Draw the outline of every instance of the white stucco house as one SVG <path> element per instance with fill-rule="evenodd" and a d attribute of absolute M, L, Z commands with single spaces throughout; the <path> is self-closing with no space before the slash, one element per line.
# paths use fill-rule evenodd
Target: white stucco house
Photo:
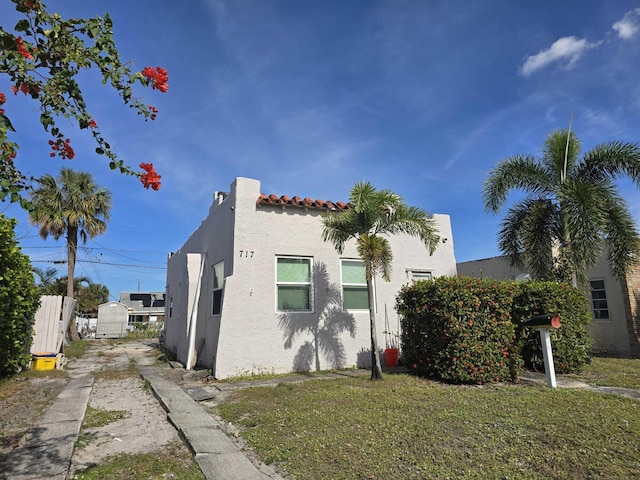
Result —
<path fill-rule="evenodd" d="M 188 368 L 198 366 L 211 369 L 218 379 L 248 373 L 284 372 L 370 365 L 369 321 L 364 270 L 353 243 L 348 243 L 343 255 L 338 255 L 332 245 L 321 240 L 321 211 L 349 208 L 344 203 L 262 194 L 259 180 L 237 178 L 226 193 L 216 192 L 207 217 L 178 251 L 170 255 L 168 261 L 165 318 L 165 349 Z M 403 235 L 389 238 L 394 255 L 391 283 L 375 279 L 375 301 L 379 346 L 385 348 L 385 316 L 395 331 L 398 325 L 394 299 L 402 285 L 414 279 L 457 274 L 449 215 L 433 215 L 442 240 L 432 257 L 418 239 Z"/>

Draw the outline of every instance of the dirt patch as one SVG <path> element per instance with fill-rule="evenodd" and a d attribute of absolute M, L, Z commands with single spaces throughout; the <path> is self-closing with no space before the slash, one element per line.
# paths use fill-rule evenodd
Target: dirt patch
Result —
<path fill-rule="evenodd" d="M 107 458 L 120 453 L 135 454 L 153 452 L 173 442 L 180 442 L 179 435 L 173 426 L 167 421 L 165 412 L 138 376 L 119 380 L 110 380 L 96 379 L 89 400 L 90 407 L 111 411 L 128 411 L 127 417 L 97 428 L 82 429 L 77 448 L 74 450 L 71 471 L 81 470 L 104 462 Z"/>
<path fill-rule="evenodd" d="M 2 459 L 6 457 L 12 449 L 22 445 L 27 432 L 37 421 L 60 393 L 69 380 L 64 376 L 53 372 L 50 377 L 43 373 L 27 372 L 2 382 L 0 386 L 0 443 L 0 476 L 2 472 Z"/>

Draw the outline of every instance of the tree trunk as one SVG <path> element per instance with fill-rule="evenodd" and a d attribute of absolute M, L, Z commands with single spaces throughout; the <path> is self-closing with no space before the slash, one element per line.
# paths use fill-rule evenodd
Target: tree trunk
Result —
<path fill-rule="evenodd" d="M 77 229 L 69 227 L 67 233 L 67 253 L 68 271 L 67 296 L 74 299 L 74 278 L 77 249 Z M 79 340 L 79 337 L 75 320 L 73 317 L 69 325 L 69 331 L 72 342 L 73 341 Z"/>
<path fill-rule="evenodd" d="M 371 376 L 371 380 L 382 380 L 383 378 L 378 346 L 375 315 L 375 310 L 373 288 L 373 279 L 367 279 L 369 312 L 370 320 L 371 346 L 372 364 Z"/>

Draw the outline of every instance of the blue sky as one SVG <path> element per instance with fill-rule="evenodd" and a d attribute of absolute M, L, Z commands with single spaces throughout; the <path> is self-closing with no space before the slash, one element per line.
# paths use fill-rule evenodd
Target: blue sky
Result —
<path fill-rule="evenodd" d="M 48 138 L 39 123 L 34 104 L 24 97 L 9 95 L 5 107 L 18 131 L 14 138 L 22 145 L 17 161 L 22 170 L 31 174 L 56 173 L 64 166 L 91 172 L 99 183 L 113 191 L 112 219 L 106 234 L 88 242 L 80 257 L 78 272 L 108 286 L 114 298 L 122 291 L 164 290 L 167 253 L 177 250 L 207 215 L 214 190 L 226 191 L 237 175 L 261 180 L 263 193 L 346 201 L 352 183 L 365 179 L 403 195 L 409 204 L 451 216 L 457 261 L 497 256 L 496 237 L 502 216 L 485 213 L 480 191 L 488 172 L 499 160 L 520 153 L 538 154 L 548 132 L 567 127 L 573 109 L 573 128 L 586 150 L 609 140 L 640 141 L 640 2 L 632 1 L 414 1 L 191 0 L 187 2 L 149 0 L 98 2 L 50 0 L 47 5 L 64 16 L 112 15 L 119 52 L 138 69 L 159 65 L 169 69 L 169 93 L 141 89 L 137 93 L 160 110 L 157 121 L 145 123 L 88 73 L 83 84 L 90 111 L 118 154 L 131 165 L 152 161 L 163 178 L 161 191 L 144 190 L 138 180 L 113 173 L 94 152 L 90 138 L 62 122 L 77 152 L 72 162 L 49 158 Z M 42 241 L 19 208 L 0 203 L 0 212 L 18 219 L 17 236 L 37 267 L 53 266 L 47 261 L 64 259 L 64 242 Z M 640 220 L 640 191 L 628 181 L 619 185 L 636 219 Z M 5 29 L 13 26 L 17 18 L 10 1 L 0 5 L 0 18 Z M 0 92 L 9 93 L 9 84 L 0 74 Z"/>

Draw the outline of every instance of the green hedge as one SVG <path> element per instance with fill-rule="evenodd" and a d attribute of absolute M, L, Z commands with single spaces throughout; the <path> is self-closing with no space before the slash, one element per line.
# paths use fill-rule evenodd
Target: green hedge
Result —
<path fill-rule="evenodd" d="M 8 219 L 0 214 L 0 379 L 9 376 L 15 373 L 30 360 L 29 350 L 35 313 L 39 305 L 39 296 L 36 288 L 29 258 L 22 253 L 16 242 L 14 231 L 16 220 Z"/>
<path fill-rule="evenodd" d="M 519 351 L 527 367 L 537 370 L 544 371 L 542 352 L 539 332 L 528 328 L 521 328 L 521 324 L 540 314 L 560 314 L 561 327 L 550 334 L 554 361 L 554 366 L 557 373 L 568 373 L 580 371 L 585 365 L 588 357 L 588 351 L 594 342 L 586 327 L 591 322 L 591 315 L 587 301 L 582 292 L 566 284 L 553 282 L 525 282 L 518 284 L 518 292 L 514 299 L 512 310 L 512 318 L 517 327 L 516 332 Z"/>
<path fill-rule="evenodd" d="M 510 317 L 510 308 L 517 289 L 516 283 L 464 277 L 441 277 L 431 281 L 420 281 L 404 287 L 398 296 L 396 308 L 402 316 L 402 361 L 418 374 L 455 383 L 482 383 L 502 381 L 516 378 L 520 371 L 521 362 L 515 350 L 515 329 Z"/>
<path fill-rule="evenodd" d="M 581 292 L 567 285 L 550 282 L 529 282 L 497 281 L 487 278 L 453 277 L 441 277 L 431 281 L 422 281 L 403 287 L 397 299 L 396 308 L 402 316 L 402 361 L 419 375 L 456 383 L 483 383 L 516 379 L 523 365 L 539 370 L 544 370 L 539 332 L 520 326 L 538 314 L 559 313 L 561 317 L 561 328 L 551 334 L 555 368 L 558 373 L 578 372 L 586 363 L 588 350 L 592 342 L 586 327 L 591 318 L 585 297 Z"/>

